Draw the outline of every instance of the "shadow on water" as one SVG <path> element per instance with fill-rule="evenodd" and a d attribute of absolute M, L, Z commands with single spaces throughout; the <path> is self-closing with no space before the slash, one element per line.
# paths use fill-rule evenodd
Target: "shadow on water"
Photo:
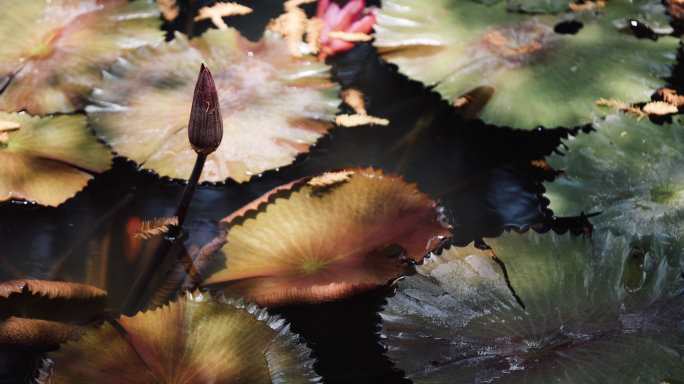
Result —
<path fill-rule="evenodd" d="M 351 165 L 373 166 L 389 173 L 397 173 L 443 204 L 454 227 L 454 245 L 464 245 L 484 237 L 499 235 L 506 228 L 523 229 L 530 227 L 548 229 L 552 216 L 542 195 L 541 181 L 550 177 L 549 172 L 532 165 L 532 161 L 550 154 L 569 130 L 540 129 L 528 132 L 488 126 L 477 120 L 465 121 L 435 93 L 397 73 L 395 67 L 383 63 L 369 44 L 360 44 L 351 51 L 331 60 L 336 78 L 344 88 L 355 86 L 366 94 L 368 114 L 391 120 L 391 125 L 333 129 L 312 148 L 309 154 L 300 155 L 293 165 L 255 176 L 250 183 L 238 184 L 232 181 L 199 187 L 187 221 L 203 219 L 219 220 L 276 186 L 316 173 Z M 84 191 L 57 208 L 11 203 L 0 205 L 0 281 L 25 277 L 83 282 L 87 255 L 108 239 L 110 256 L 106 287 L 113 307 L 121 304 L 140 264 L 139 259 L 128 263 L 123 256 L 131 252 L 125 228 L 131 218 L 171 217 L 183 189 L 182 183 L 157 177 L 123 158 L 117 158 L 113 169 L 94 179 Z M 378 311 L 392 288 L 387 289 L 338 302 L 281 309 L 271 312 L 283 315 L 309 344 L 318 360 L 316 368 L 326 383 L 408 383 L 385 357 L 377 335 Z M 265 5 L 235 24 L 251 39 L 256 40 L 267 21 L 281 12 L 281 1 L 264 1 Z M 0 365 L 0 383 L 2 379 L 5 367 Z M 342 112 L 352 112 L 344 104 Z M 230 138 L 226 138 L 223 145 L 230 145 Z"/>

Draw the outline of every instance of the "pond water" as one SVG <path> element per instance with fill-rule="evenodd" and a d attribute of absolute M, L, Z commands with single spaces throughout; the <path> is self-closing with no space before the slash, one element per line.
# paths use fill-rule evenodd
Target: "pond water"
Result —
<path fill-rule="evenodd" d="M 496 237 L 506 230 L 548 232 L 581 234 L 586 227 L 581 218 L 554 218 L 545 196 L 543 182 L 553 180 L 555 172 L 535 166 L 531 163 L 550 155 L 573 130 L 569 128 L 522 130 L 487 125 L 479 120 L 465 121 L 435 92 L 399 73 L 396 66 L 384 62 L 370 43 L 361 43 L 348 52 L 328 59 L 333 68 L 334 78 L 343 88 L 355 87 L 365 92 L 369 114 L 389 119 L 389 126 L 335 127 L 312 147 L 310 153 L 299 155 L 293 164 L 257 175 L 248 182 L 203 183 L 197 190 L 186 223 L 198 220 L 220 220 L 275 187 L 318 173 L 351 165 L 371 166 L 400 175 L 441 203 L 453 228 L 453 239 L 443 245 L 465 246 L 474 241 L 478 244 L 484 237 Z M 110 260 L 105 284 L 112 309 L 121 306 L 140 266 L 130 266 L 114 256 L 126 253 L 127 223 L 134 218 L 172 217 L 185 183 L 159 177 L 151 172 L 138 170 L 136 164 L 118 156 L 112 169 L 90 181 L 86 189 L 56 208 L 18 202 L 0 204 L 0 282 L 23 278 L 85 282 L 87 257 L 91 251 L 106 242 Z M 336 302 L 288 307 L 269 311 L 284 316 L 313 351 L 316 371 L 328 383 L 409 383 L 384 354 L 385 348 L 378 334 L 380 319 L 378 312 L 395 289 L 391 287 Z M 262 0 L 248 2 L 255 11 L 247 16 L 231 18 L 229 24 L 251 40 L 257 41 L 268 21 L 282 13 L 282 1 Z M 0 357 L 0 383 L 21 382 L 35 355 L 30 353 L 7 353 Z M 194 25 L 198 34 L 211 23 L 204 21 Z M 181 16 L 174 25 L 182 31 L 187 21 Z M 315 3 L 302 6 L 310 15 L 315 12 Z M 670 82 L 676 85 L 681 81 L 676 75 Z M 350 112 L 351 108 L 343 104 L 341 112 Z M 227 137 L 221 145 L 231 145 Z"/>

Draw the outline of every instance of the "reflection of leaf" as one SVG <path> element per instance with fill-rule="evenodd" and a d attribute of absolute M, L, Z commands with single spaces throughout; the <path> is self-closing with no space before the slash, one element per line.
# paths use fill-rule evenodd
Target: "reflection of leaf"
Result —
<path fill-rule="evenodd" d="M 239 182 L 248 181 L 251 177 L 267 170 L 291 164 L 297 154 L 310 151 L 308 147 L 332 127 L 331 121 L 337 109 L 339 88 L 331 82 L 329 67 L 309 55 L 295 60 L 288 52 L 286 43 L 279 35 L 267 32 L 260 42 L 252 43 L 232 28 L 224 31 L 210 30 L 202 36 L 189 41 L 180 34 L 171 42 L 127 56 L 111 69 L 113 74 L 97 86 L 102 91 L 92 96 L 94 104 L 87 108 L 93 129 L 121 156 L 126 156 L 163 176 L 188 179 L 197 155 L 189 146 L 187 129 L 197 73 L 202 63 L 210 68 L 218 91 L 224 130 L 223 144 L 207 158 L 200 181 L 220 182 L 230 178 Z"/>
<path fill-rule="evenodd" d="M 173 217 L 171 218 L 166 218 L 156 219 L 148 221 L 142 221 L 141 225 L 137 228 L 132 231 L 133 237 L 140 239 L 147 239 L 153 236 L 168 232 L 170 226 L 178 226 L 178 217 Z"/>
<path fill-rule="evenodd" d="M 20 125 L 21 129 L 4 132 L 0 145 L 0 163 L 2 167 L 0 174 L 0 201 L 15 199 L 34 201 L 42 205 L 56 206 L 73 196 L 86 186 L 92 175 L 81 170 L 83 169 L 96 173 L 103 172 L 111 167 L 112 155 L 86 128 L 85 115 L 64 115 L 40 118 L 22 114 L 0 112 L 0 120 Z"/>
<path fill-rule="evenodd" d="M 381 313 L 383 340 L 388 346 L 387 355 L 415 383 L 569 383 L 633 383 L 639 376 L 644 382 L 657 383 L 672 377 L 684 377 L 684 366 L 679 358 L 682 353 L 682 331 L 679 323 L 684 313 L 680 292 L 684 287 L 678 268 L 671 268 L 662 256 L 643 252 L 623 238 L 606 233 L 593 235 L 592 239 L 549 233 L 542 235 L 530 231 L 524 234 L 508 232 L 495 239 L 485 239 L 498 258 L 504 261 L 510 283 L 525 309 L 520 306 L 508 287 L 502 270 L 487 252 L 471 246 L 464 248 L 455 247 L 426 259 L 423 265 L 416 267 L 417 273 L 398 283 L 399 290 Z"/>
<path fill-rule="evenodd" d="M 582 19 L 583 27 L 578 34 L 561 34 L 554 31 L 555 26 L 565 18 L 563 14 L 534 15 L 508 11 L 505 1 L 489 6 L 470 0 L 383 0 L 383 5 L 377 18 L 373 44 L 385 60 L 398 66 L 401 73 L 430 87 L 443 96 L 450 104 L 476 89 L 487 87 L 494 90 L 477 116 L 487 123 L 515 128 L 532 129 L 542 126 L 549 128 L 560 126 L 571 127 L 589 123 L 596 117 L 604 116 L 607 112 L 593 102 L 601 97 L 637 103 L 665 84 L 663 78 L 670 75 L 676 56 L 678 41 L 670 36 L 663 36 L 655 41 L 617 32 L 612 20 L 641 12 L 642 1 L 617 0 L 609 3 L 599 16 L 588 13 L 572 15 Z M 560 5 L 567 8 L 567 3 L 542 0 L 532 3 Z M 619 63 L 620 71 L 614 70 L 615 63 Z M 639 74 L 631 77 L 625 73 Z"/>
<path fill-rule="evenodd" d="M 168 383 L 172 384 L 193 383 L 310 383 L 319 380 L 312 368 L 313 359 L 309 357 L 310 351 L 289 329 L 289 324 L 254 305 L 246 305 L 241 301 L 227 300 L 223 297 L 214 298 L 208 293 L 189 293 L 167 306 L 130 317 L 123 316 L 117 321 L 126 333 L 126 338 L 109 323 L 82 336 L 78 342 L 69 342 L 43 360 L 42 374 L 36 381 L 43 384 L 74 383 L 126 383 L 131 384 Z"/>
<path fill-rule="evenodd" d="M 417 261 L 439 245 L 444 238 L 451 236 L 442 208 L 411 184 L 394 175 L 385 175 L 379 171 L 357 167 L 332 173 L 331 179 L 349 178 L 322 193 L 308 182 L 324 184 L 331 180 L 320 182 L 324 175 L 309 177 L 274 190 L 222 221 L 228 232 L 227 244 L 222 249 L 227 258 L 225 265 L 213 265 L 205 285 L 223 286 L 225 294 L 242 296 L 263 305 L 278 306 L 336 300 L 380 287 L 402 274 L 407 260 Z M 405 258 L 389 258 L 384 253 L 384 248 L 397 243 L 407 250 Z M 249 210 L 257 210 L 255 219 L 244 219 L 243 215 L 251 216 Z"/>

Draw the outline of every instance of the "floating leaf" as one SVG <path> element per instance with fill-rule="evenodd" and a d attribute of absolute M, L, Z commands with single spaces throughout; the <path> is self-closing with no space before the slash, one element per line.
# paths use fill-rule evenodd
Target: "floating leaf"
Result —
<path fill-rule="evenodd" d="M 603 212 L 599 215 L 589 219 L 597 229 L 608 229 L 617 234 L 623 234 L 633 241 L 642 242 L 646 239 L 655 238 L 646 242 L 664 248 L 664 252 L 673 264 L 684 263 L 684 259 L 679 252 L 684 230 L 684 198 L 680 192 L 684 186 L 684 171 L 681 166 L 684 162 L 684 128 L 680 123 L 657 125 L 645 120 L 638 122 L 623 115 L 612 115 L 603 120 L 597 120 L 593 125 L 595 131 L 588 134 L 582 133 L 563 141 L 568 148 L 563 155 L 555 154 L 548 158 L 548 164 L 556 169 L 567 168 L 564 175 L 560 175 L 551 183 L 545 183 L 546 194 L 550 201 L 550 207 L 557 216 L 574 216 L 582 213 Z"/>
<path fill-rule="evenodd" d="M 349 180 L 350 176 L 355 172 L 352 171 L 342 171 L 338 172 L 327 172 L 315 177 L 311 178 L 306 184 L 316 187 L 324 187 L 343 182 Z"/>
<path fill-rule="evenodd" d="M 171 42 L 150 50 L 146 48 L 119 61 L 93 95 L 96 104 L 87 108 L 93 128 L 108 141 L 119 155 L 127 157 L 164 176 L 187 179 L 191 174 L 196 155 L 189 145 L 187 128 L 198 69 L 203 62 L 210 68 L 218 91 L 224 130 L 224 138 L 218 150 L 208 156 L 200 181 L 219 182 L 231 178 L 239 182 L 247 181 L 255 174 L 290 164 L 298 153 L 308 152 L 309 146 L 329 129 L 339 102 L 338 89 L 330 80 L 329 67 L 315 61 L 313 57 L 294 59 L 289 55 L 285 41 L 279 36 L 269 33 L 258 43 L 251 43 L 232 28 L 224 31 L 210 30 L 204 35 L 189 42 L 180 34 Z"/>
<path fill-rule="evenodd" d="M 167 306 L 131 317 L 123 316 L 117 321 L 126 332 L 129 340 L 108 323 L 96 330 L 87 332 L 79 341 L 62 345 L 59 351 L 49 354 L 37 383 L 115 383 L 144 384 L 161 382 L 170 384 L 199 383 L 309 383 L 319 380 L 312 368 L 313 359 L 309 358 L 310 350 L 297 340 L 298 336 L 289 331 L 289 325 L 277 317 L 268 315 L 266 309 L 259 309 L 254 305 L 244 305 L 242 301 L 227 300 L 223 297 L 213 298 L 209 293 L 185 295 Z"/>
<path fill-rule="evenodd" d="M 0 84 L 6 87 L 0 95 L 0 109 L 7 111 L 26 111 L 31 114 L 42 115 L 58 112 L 71 112 L 85 106 L 87 96 L 95 82 L 101 77 L 100 72 L 111 64 L 124 50 L 163 41 L 163 33 L 160 29 L 159 11 L 151 0 L 130 1 L 124 0 L 62 0 L 42 1 L 4 0 L 0 17 L 0 35 L 4 37 L 0 43 Z"/>
<path fill-rule="evenodd" d="M 383 340 L 388 346 L 387 356 L 415 383 L 623 383 L 639 381 L 654 383 L 684 377 L 684 365 L 681 359 L 684 337 L 680 324 L 684 311 L 681 294 L 684 284 L 679 269 L 670 267 L 663 257 L 632 247 L 626 239 L 609 234 L 595 234 L 592 238 L 561 236 L 551 232 L 541 235 L 529 230 L 526 234 L 508 233 L 487 241 L 499 259 L 505 262 L 511 285 L 526 309 L 522 308 L 508 288 L 501 269 L 488 253 L 471 246 L 446 250 L 439 256 L 432 256 L 417 268 L 417 273 L 398 283 L 399 290 L 381 313 Z"/>
<path fill-rule="evenodd" d="M 636 102 L 649 99 L 653 92 L 664 85 L 663 78 L 670 74 L 670 66 L 674 64 L 678 40 L 667 36 L 654 41 L 622 33 L 613 26 L 612 20 L 632 14 L 640 3 L 617 0 L 606 7 L 603 15 L 582 17 L 583 26 L 575 35 L 554 33 L 555 25 L 564 20 L 562 15 L 534 15 L 507 12 L 503 3 L 489 6 L 468 0 L 385 0 L 375 28 L 375 44 L 385 60 L 397 65 L 403 74 L 431 86 L 451 103 L 478 88 L 489 87 L 495 91 L 478 116 L 487 123 L 526 129 L 561 126 L 570 127 L 588 123 L 606 113 L 593 102 L 601 97 Z"/>
<path fill-rule="evenodd" d="M 353 115 L 343 114 L 336 116 L 335 120 L 337 125 L 348 127 L 353 127 L 363 125 L 371 125 L 375 124 L 382 125 L 389 125 L 389 120 L 381 118 L 371 116 L 363 114 L 357 114 Z"/>
<path fill-rule="evenodd" d="M 221 285 L 227 294 L 238 295 L 263 305 L 276 306 L 336 300 L 379 287 L 403 274 L 406 261 L 419 261 L 445 238 L 451 236 L 442 208 L 411 184 L 394 175 L 384 175 L 379 171 L 359 168 L 342 170 L 354 173 L 344 182 L 321 187 L 307 185 L 317 177 L 308 177 L 270 192 L 222 221 L 228 232 L 227 244 L 222 249 L 227 258 L 225 269 L 215 271 L 222 266 L 213 265 L 215 273 L 205 281 L 205 285 Z M 403 257 L 387 257 L 397 255 L 391 245 L 400 245 L 407 251 Z M 259 209 L 254 220 L 245 217 L 249 210 Z"/>
<path fill-rule="evenodd" d="M 333 39 L 338 39 L 349 42 L 366 42 L 372 40 L 371 36 L 367 34 L 358 32 L 353 33 L 349 33 L 340 31 L 330 31 L 328 34 L 329 37 Z"/>
<path fill-rule="evenodd" d="M 629 116 L 633 116 L 637 117 L 637 121 L 639 121 L 644 117 L 645 117 L 649 114 L 647 113 L 637 106 L 628 104 L 611 99 L 612 100 L 607 100 L 603 99 L 596 101 L 596 105 L 602 105 L 610 107 L 618 111 L 622 111 Z"/>
<path fill-rule="evenodd" d="M 70 340 L 76 340 L 87 328 L 77 324 L 87 324 L 95 314 L 105 309 L 107 298 L 106 292 L 95 287 L 73 283 L 30 280 L 17 280 L 0 283 L 0 348 L 27 349 L 44 348 Z"/>
<path fill-rule="evenodd" d="M 678 107 L 684 104 L 684 95 L 677 95 L 675 91 L 671 89 L 666 88 L 658 90 L 658 94 L 663 97 L 663 100 L 670 104 Z"/>
<path fill-rule="evenodd" d="M 300 47 L 303 42 L 303 36 L 306 32 L 308 20 L 304 11 L 300 8 L 294 5 L 291 5 L 284 14 L 280 15 L 277 19 L 272 19 L 266 27 L 267 30 L 281 34 L 285 38 L 290 54 L 295 57 L 302 57 Z"/>
<path fill-rule="evenodd" d="M 308 50 L 310 54 L 316 54 L 320 51 L 321 45 L 321 41 L 319 36 L 325 25 L 324 21 L 316 17 L 312 17 L 306 24 L 306 41 Z"/>
<path fill-rule="evenodd" d="M 602 8 L 606 7 L 606 1 L 599 0 L 597 1 L 586 1 L 583 3 L 569 3 L 568 5 L 570 9 L 574 12 L 578 12 L 593 11 Z"/>
<path fill-rule="evenodd" d="M 0 174 L 0 201 L 15 199 L 33 201 L 43 205 L 56 206 L 73 196 L 86 186 L 92 175 L 76 168 L 98 173 L 111 168 L 112 155 L 86 128 L 86 117 L 81 115 L 46 117 L 42 118 L 23 114 L 0 112 L 0 120 L 21 125 L 20 129 L 6 132 L 6 137 L 0 144 L 0 163 L 2 167 Z"/>
<path fill-rule="evenodd" d="M 247 6 L 240 5 L 235 2 L 230 3 L 216 2 L 213 6 L 201 8 L 198 12 L 198 16 L 194 17 L 194 21 L 198 21 L 206 19 L 211 19 L 215 26 L 220 30 L 226 30 L 228 27 L 221 17 L 225 17 L 237 15 L 243 15 L 251 13 L 253 10 Z"/>

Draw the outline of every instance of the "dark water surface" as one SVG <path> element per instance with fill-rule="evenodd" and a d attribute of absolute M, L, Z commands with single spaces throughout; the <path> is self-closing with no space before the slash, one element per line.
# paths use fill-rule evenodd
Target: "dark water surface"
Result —
<path fill-rule="evenodd" d="M 229 181 L 221 185 L 202 185 L 195 194 L 188 220 L 219 220 L 272 188 L 312 174 L 350 165 L 371 166 L 402 175 L 443 204 L 453 226 L 454 244 L 461 246 L 487 236 L 495 236 L 505 229 L 523 229 L 533 226 L 541 230 L 555 229 L 561 231 L 576 226 L 577 221 L 554 221 L 543 196 L 542 180 L 554 177 L 552 173 L 533 166 L 530 162 L 550 154 L 570 130 L 564 129 L 521 131 L 484 125 L 481 121 L 464 121 L 435 93 L 397 73 L 395 68 L 382 62 L 369 44 L 360 44 L 350 52 L 331 59 L 336 79 L 344 87 L 355 86 L 366 94 L 368 114 L 391 120 L 391 125 L 333 129 L 312 148 L 310 153 L 299 156 L 294 165 L 263 173 L 244 185 Z M 107 283 L 112 308 L 120 306 L 135 277 L 136 267 L 127 267 L 119 255 L 124 254 L 125 225 L 132 216 L 147 219 L 172 216 L 183 189 L 183 184 L 137 169 L 137 165 L 123 158 L 117 158 L 113 169 L 95 178 L 86 189 L 57 208 L 42 207 L 23 203 L 0 204 L 0 282 L 23 277 L 84 282 L 85 260 L 92 244 L 100 244 L 106 236 L 110 239 L 110 259 Z M 292 329 L 306 340 L 318 361 L 316 369 L 326 383 L 408 383 L 383 355 L 383 347 L 376 333 L 379 320 L 377 312 L 391 288 L 338 302 L 274 310 L 292 322 Z M 236 27 L 252 40 L 258 39 L 269 19 L 282 14 L 282 1 L 266 0 L 257 2 L 240 2 L 253 8 L 254 14 L 229 19 L 229 25 Z M 28 360 L 18 355 L 0 357 L 0 383 L 19 382 Z M 181 19 L 175 27 L 182 29 L 185 22 Z M 197 25 L 197 30 L 208 27 L 207 23 Z M 341 106 L 343 113 L 352 111 L 346 106 Z M 311 12 L 316 8 L 314 4 L 306 7 Z M 229 137 L 221 145 L 230 145 Z"/>

